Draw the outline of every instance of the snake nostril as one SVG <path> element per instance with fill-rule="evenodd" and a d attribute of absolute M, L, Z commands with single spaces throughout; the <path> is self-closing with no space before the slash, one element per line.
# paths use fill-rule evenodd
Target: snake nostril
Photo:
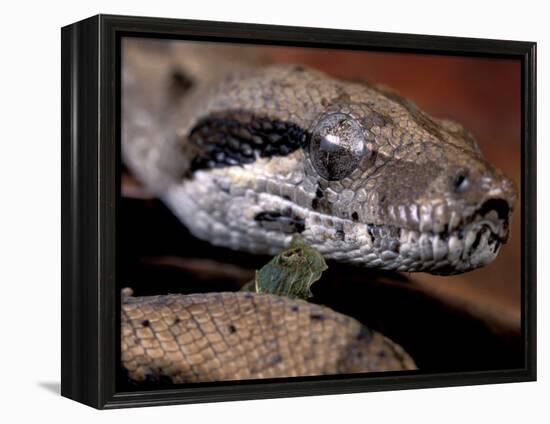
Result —
<path fill-rule="evenodd" d="M 465 190 L 469 185 L 469 179 L 465 170 L 459 170 L 453 179 L 452 182 L 453 189 L 457 192 L 461 192 Z"/>
<path fill-rule="evenodd" d="M 483 216 L 488 213 L 492 211 L 496 211 L 497 215 L 498 215 L 499 219 L 505 220 L 508 218 L 510 211 L 510 207 L 507 201 L 500 199 L 491 199 L 484 202 L 477 212 L 479 215 Z"/>

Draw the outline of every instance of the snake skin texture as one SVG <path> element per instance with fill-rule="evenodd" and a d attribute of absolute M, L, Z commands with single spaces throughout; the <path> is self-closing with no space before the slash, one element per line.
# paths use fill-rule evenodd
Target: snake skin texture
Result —
<path fill-rule="evenodd" d="M 132 381 L 191 383 L 213 381 L 289 377 L 409 370 L 416 369 L 414 362 L 402 348 L 380 334 L 369 330 L 354 319 L 315 304 L 271 295 L 254 295 L 246 293 L 220 293 L 132 297 L 126 292 L 122 309 L 122 363 Z"/>

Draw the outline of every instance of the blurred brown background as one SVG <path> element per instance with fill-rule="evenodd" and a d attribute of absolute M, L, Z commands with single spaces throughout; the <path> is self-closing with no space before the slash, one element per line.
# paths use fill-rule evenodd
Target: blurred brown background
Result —
<path fill-rule="evenodd" d="M 521 105 L 520 62 L 516 60 L 460 57 L 412 54 L 278 47 L 261 47 L 274 61 L 306 64 L 343 79 L 364 80 L 388 85 L 413 101 L 421 108 L 433 116 L 455 120 L 470 130 L 476 138 L 485 157 L 505 172 L 520 189 Z M 466 298 L 475 305 L 490 307 L 509 322 L 519 326 L 521 301 L 520 258 L 520 195 L 513 218 L 511 237 L 496 260 L 487 267 L 459 276 L 444 277 L 421 274 L 409 275 L 420 284 L 430 286 L 431 290 L 443 290 L 446 294 Z"/>

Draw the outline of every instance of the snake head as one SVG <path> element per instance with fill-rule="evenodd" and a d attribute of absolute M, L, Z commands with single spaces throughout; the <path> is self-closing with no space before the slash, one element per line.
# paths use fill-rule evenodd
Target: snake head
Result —
<path fill-rule="evenodd" d="M 373 266 L 404 271 L 425 271 L 441 274 L 459 273 L 487 265 L 496 257 L 501 246 L 508 238 L 509 222 L 517 195 L 512 181 L 483 157 L 473 137 L 461 126 L 453 122 L 430 117 L 411 102 L 384 88 L 368 87 L 371 91 L 365 102 L 355 93 L 329 106 L 312 127 L 307 148 L 305 173 L 316 179 L 316 195 L 311 209 L 342 218 L 340 238 L 351 241 L 356 250 L 345 252 L 351 261 Z"/>
<path fill-rule="evenodd" d="M 472 136 L 458 124 L 430 117 L 411 102 L 382 87 L 340 81 L 304 67 L 274 66 L 223 79 L 206 100 L 198 98 L 193 103 L 193 114 L 182 131 L 185 135 L 182 145 L 190 164 L 183 181 L 166 192 L 165 199 L 194 234 L 213 243 L 255 253 L 276 254 L 290 243 L 293 234 L 300 233 L 307 243 L 318 249 L 327 258 L 368 267 L 406 271 L 425 271 L 443 274 L 460 273 L 492 262 L 507 237 L 510 217 L 515 203 L 516 191 L 512 182 L 482 156 Z"/>

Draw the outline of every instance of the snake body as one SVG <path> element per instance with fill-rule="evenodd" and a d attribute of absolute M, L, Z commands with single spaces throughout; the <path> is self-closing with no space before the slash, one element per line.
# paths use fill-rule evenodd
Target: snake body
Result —
<path fill-rule="evenodd" d="M 220 246 L 260 254 L 276 254 L 286 247 L 296 232 L 328 259 L 369 267 L 401 271 L 425 271 L 441 274 L 458 273 L 486 265 L 495 258 L 508 233 L 508 222 L 517 196 L 512 182 L 484 158 L 470 133 L 455 122 L 431 117 L 386 87 L 338 80 L 302 65 L 270 64 L 247 49 L 222 48 L 204 43 L 174 43 L 128 39 L 123 42 L 122 151 L 124 163 L 149 190 L 162 199 L 194 236 Z M 397 345 L 380 335 L 357 340 L 362 327 L 357 321 L 321 307 L 299 303 L 306 313 L 292 314 L 293 300 L 227 294 L 145 298 L 123 297 L 123 364 L 133 380 L 165 378 L 178 382 L 411 369 L 415 364 Z M 251 324 L 243 330 L 251 339 L 242 367 L 233 363 L 243 349 L 226 329 L 246 321 L 249 313 Z M 297 350 L 282 349 L 298 338 L 303 342 Z M 212 329 L 213 338 L 220 343 L 218 352 L 206 329 Z M 326 318 L 320 323 L 310 318 L 320 312 Z M 198 348 L 197 342 L 205 344 L 198 353 L 184 354 Z M 336 344 L 330 337 L 343 335 Z"/>
<path fill-rule="evenodd" d="M 414 362 L 403 349 L 380 334 L 369 330 L 354 319 L 335 312 L 328 308 L 303 301 L 265 294 L 255 295 L 248 293 L 209 293 L 205 294 L 152 296 L 137 298 L 125 297 L 122 319 L 122 360 L 130 378 L 135 381 L 160 381 L 164 379 L 174 383 L 324 375 L 379 371 L 409 370 L 415 368 Z"/>

